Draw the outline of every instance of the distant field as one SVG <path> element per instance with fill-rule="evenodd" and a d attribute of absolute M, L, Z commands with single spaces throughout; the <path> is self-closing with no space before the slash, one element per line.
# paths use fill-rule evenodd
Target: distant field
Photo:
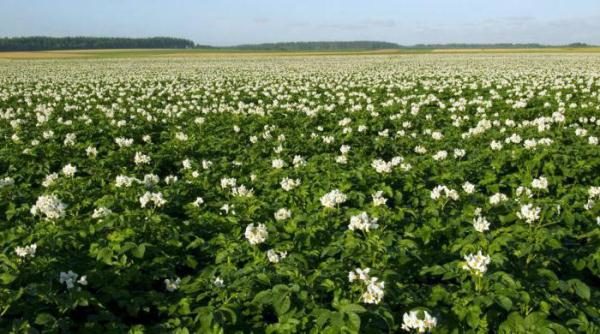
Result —
<path fill-rule="evenodd" d="M 135 57 L 196 57 L 225 55 L 232 56 L 243 56 L 250 55 L 254 56 L 267 55 L 271 56 L 275 55 L 290 56 L 299 55 L 303 56 L 312 55 L 335 55 L 396 54 L 413 54 L 428 53 L 455 54 L 465 53 L 469 54 L 490 53 L 600 53 L 600 47 L 591 47 L 587 48 L 550 48 L 528 49 L 524 48 L 520 49 L 409 49 L 361 50 L 317 51 L 259 51 L 216 49 L 114 49 L 80 50 L 36 51 L 0 52 L 0 59 L 49 59 L 72 58 L 112 58 Z"/>

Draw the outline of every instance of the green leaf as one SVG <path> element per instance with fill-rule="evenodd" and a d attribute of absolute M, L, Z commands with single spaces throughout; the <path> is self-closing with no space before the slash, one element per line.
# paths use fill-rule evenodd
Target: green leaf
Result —
<path fill-rule="evenodd" d="M 588 300 L 590 300 L 590 289 L 586 284 L 581 281 L 577 279 L 574 279 L 569 281 L 569 282 L 574 289 L 576 294 L 583 299 Z"/>
<path fill-rule="evenodd" d="M 133 248 L 131 252 L 134 257 L 139 258 L 143 258 L 146 250 L 145 244 L 141 244 L 134 248 Z"/>
<path fill-rule="evenodd" d="M 510 311 L 512 308 L 513 304 L 510 298 L 509 298 L 505 296 L 497 296 L 496 301 L 501 307 L 507 311 Z"/>
<path fill-rule="evenodd" d="M 37 315 L 35 319 L 35 324 L 43 326 L 48 326 L 54 324 L 56 321 L 56 319 L 51 315 L 47 313 L 41 313 Z"/>
<path fill-rule="evenodd" d="M 339 309 L 341 310 L 340 311 L 348 313 L 363 313 L 367 311 L 363 306 L 356 304 L 345 304 L 347 305 L 342 305 Z"/>

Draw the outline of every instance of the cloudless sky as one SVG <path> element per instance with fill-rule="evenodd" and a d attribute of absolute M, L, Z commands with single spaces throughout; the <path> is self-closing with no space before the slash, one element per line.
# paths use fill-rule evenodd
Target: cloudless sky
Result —
<path fill-rule="evenodd" d="M 576 42 L 600 44 L 600 0 L 394 0 L 170 0 L 0 0 L 0 37 L 41 35 L 48 36 L 125 36 L 130 37 L 167 36 L 188 38 L 198 43 L 221 46 L 245 43 L 322 40 L 380 40 L 409 45 L 419 43 L 527 43 L 562 44 Z"/>

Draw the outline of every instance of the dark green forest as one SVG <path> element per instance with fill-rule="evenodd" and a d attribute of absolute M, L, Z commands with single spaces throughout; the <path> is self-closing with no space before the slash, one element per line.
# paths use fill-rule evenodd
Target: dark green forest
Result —
<path fill-rule="evenodd" d="M 186 39 L 166 37 L 136 38 L 96 37 L 50 37 L 38 36 L 36 37 L 26 37 L 0 38 L 0 51 L 29 51 L 52 50 L 94 49 L 121 49 L 144 48 L 191 48 L 196 47 L 194 42 Z"/>
<path fill-rule="evenodd" d="M 379 41 L 319 41 L 264 43 L 260 44 L 246 44 L 224 47 L 217 47 L 196 44 L 192 41 L 187 39 L 167 37 L 134 38 L 112 37 L 55 37 L 36 36 L 32 37 L 20 37 L 0 38 L 0 51 L 31 51 L 54 50 L 101 49 L 180 49 L 184 48 L 213 49 L 252 51 L 321 51 L 354 50 L 408 49 L 491 49 L 530 48 L 563 47 L 587 47 L 591 45 L 583 43 L 574 43 L 566 45 L 546 45 L 535 43 L 529 43 L 515 44 L 511 43 L 485 44 L 454 43 L 448 44 L 419 44 L 408 46 L 401 45 L 394 43 Z"/>

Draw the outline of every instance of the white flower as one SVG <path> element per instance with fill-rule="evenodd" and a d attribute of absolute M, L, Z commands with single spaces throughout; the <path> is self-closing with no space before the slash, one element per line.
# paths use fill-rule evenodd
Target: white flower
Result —
<path fill-rule="evenodd" d="M 440 150 L 442 151 L 438 151 L 434 156 L 433 154 L 432 158 L 437 161 L 444 160 L 446 159 L 448 154 L 447 151 L 443 150 Z"/>
<path fill-rule="evenodd" d="M 377 218 L 370 218 L 365 211 L 360 214 L 351 217 L 349 226 L 347 227 L 351 230 L 361 230 L 367 232 L 373 229 L 378 229 Z"/>
<path fill-rule="evenodd" d="M 284 177 L 280 183 L 281 187 L 286 191 L 289 191 L 295 188 L 301 184 L 300 179 L 291 179 L 287 177 Z"/>
<path fill-rule="evenodd" d="M 177 132 L 175 137 L 176 137 L 177 140 L 182 141 L 186 141 L 188 140 L 188 136 L 185 133 L 181 132 Z"/>
<path fill-rule="evenodd" d="M 303 157 L 299 155 L 295 155 L 293 159 L 293 164 L 295 168 L 300 167 L 306 165 L 306 161 Z"/>
<path fill-rule="evenodd" d="M 453 154 L 455 158 L 461 158 L 465 156 L 466 152 L 464 149 L 454 149 L 454 150 Z"/>
<path fill-rule="evenodd" d="M 443 134 L 440 132 L 438 131 L 434 131 L 436 132 L 432 132 L 431 135 L 432 139 L 437 140 L 441 140 L 443 138 Z"/>
<path fill-rule="evenodd" d="M 272 160 L 272 168 L 276 169 L 280 169 L 285 167 L 285 162 L 281 159 L 276 159 Z"/>
<path fill-rule="evenodd" d="M 358 281 L 366 288 L 361 297 L 361 300 L 365 303 L 372 304 L 376 304 L 380 303 L 384 295 L 384 287 L 385 283 L 383 281 L 379 281 L 377 277 L 373 277 L 369 276 L 370 268 L 360 269 L 359 267 L 348 273 L 348 278 L 350 282 Z"/>
<path fill-rule="evenodd" d="M 59 177 L 60 176 L 56 173 L 52 173 L 48 175 L 47 175 L 42 183 L 42 186 L 47 188 L 48 187 L 55 183 L 55 182 Z"/>
<path fill-rule="evenodd" d="M 190 159 L 186 159 L 182 161 L 182 165 L 184 170 L 188 170 L 192 168 L 192 164 Z"/>
<path fill-rule="evenodd" d="M 234 187 L 236 186 L 237 182 L 235 178 L 222 178 L 220 181 L 221 188 L 225 189 L 229 187 L 233 188 Z"/>
<path fill-rule="evenodd" d="M 146 174 L 145 176 L 144 174 L 143 182 L 145 187 L 149 188 L 159 183 L 160 179 L 160 178 L 158 175 L 154 174 Z M 166 179 L 169 177 L 166 177 L 165 180 L 166 184 L 170 182 Z"/>
<path fill-rule="evenodd" d="M 59 282 L 66 285 L 67 289 L 71 289 L 75 286 L 75 282 L 81 285 L 87 285 L 87 281 L 86 276 L 82 276 L 79 280 L 76 279 L 80 276 L 79 275 L 70 270 L 67 272 L 60 272 L 59 277 Z"/>
<path fill-rule="evenodd" d="M 462 268 L 470 271 L 474 274 L 478 276 L 482 275 L 487 271 L 487 267 L 491 261 L 490 257 L 482 254 L 481 250 L 476 254 L 469 254 L 464 257 L 465 261 Z"/>
<path fill-rule="evenodd" d="M 393 166 L 391 162 L 387 162 L 381 159 L 375 159 L 371 164 L 372 167 L 379 173 L 390 173 L 392 170 Z"/>
<path fill-rule="evenodd" d="M 167 175 L 164 180 L 166 184 L 173 184 L 178 181 L 178 177 L 174 175 Z"/>
<path fill-rule="evenodd" d="M 255 226 L 253 222 L 247 226 L 245 232 L 245 237 L 249 242 L 250 244 L 254 245 L 259 244 L 265 242 L 268 236 L 268 232 L 266 226 L 262 223 Z"/>
<path fill-rule="evenodd" d="M 535 207 L 531 204 L 526 204 L 528 205 L 522 205 L 520 209 L 520 212 L 517 213 L 517 217 L 526 221 L 527 223 L 531 224 L 540 219 L 541 208 L 537 207 Z"/>
<path fill-rule="evenodd" d="M 94 209 L 94 210 L 92 214 L 92 218 L 96 219 L 105 217 L 111 214 L 112 212 L 111 210 L 105 207 L 101 207 Z"/>
<path fill-rule="evenodd" d="M 234 205 L 232 205 L 225 203 L 220 209 L 220 210 L 225 212 L 225 214 L 229 214 L 230 210 L 232 214 L 235 215 Z"/>
<path fill-rule="evenodd" d="M 207 160 L 203 160 L 202 162 L 202 166 L 205 170 L 210 168 L 213 164 L 212 161 Z"/>
<path fill-rule="evenodd" d="M 88 157 L 96 157 L 98 152 L 96 148 L 91 146 L 88 146 L 86 149 L 86 153 Z"/>
<path fill-rule="evenodd" d="M 191 204 L 196 207 L 200 207 L 204 202 L 204 201 L 202 197 L 197 197 L 193 203 Z"/>
<path fill-rule="evenodd" d="M 334 208 L 336 205 L 344 203 L 347 199 L 347 196 L 337 189 L 334 190 L 322 196 L 320 199 L 321 204 L 326 207 L 330 208 Z"/>
<path fill-rule="evenodd" d="M 531 187 L 535 189 L 546 190 L 547 190 L 548 186 L 548 182 L 546 178 L 543 176 L 540 177 L 536 179 L 533 179 L 532 184 L 531 182 Z"/>
<path fill-rule="evenodd" d="M 154 193 L 150 192 L 145 192 L 139 199 L 142 208 L 146 207 L 148 203 L 152 203 L 156 207 L 162 207 L 166 202 L 161 193 L 159 192 Z"/>
<path fill-rule="evenodd" d="M 180 278 L 176 278 L 175 280 L 167 279 L 164 280 L 166 290 L 170 292 L 172 292 L 176 290 L 180 287 L 181 282 Z"/>
<path fill-rule="evenodd" d="M 489 200 L 491 205 L 497 205 L 508 200 L 508 198 L 505 194 L 499 193 L 495 193 L 497 194 L 492 195 Z"/>
<path fill-rule="evenodd" d="M 494 140 L 494 141 L 491 142 L 490 146 L 492 150 L 501 150 L 503 147 L 502 143 Z"/>
<path fill-rule="evenodd" d="M 373 194 L 372 193 L 373 205 L 376 206 L 386 205 L 388 199 L 383 196 L 383 191 L 378 191 Z"/>
<path fill-rule="evenodd" d="M 219 277 L 215 277 L 213 280 L 213 283 L 215 286 L 220 288 L 224 286 L 224 283 L 223 279 Z"/>
<path fill-rule="evenodd" d="M 122 175 L 120 175 L 116 177 L 116 187 L 130 187 L 135 180 L 136 182 L 136 179 L 135 178 Z"/>
<path fill-rule="evenodd" d="M 76 172 L 77 172 L 77 168 L 69 163 L 62 168 L 62 172 L 65 176 L 69 177 L 73 177 Z"/>
<path fill-rule="evenodd" d="M 598 137 L 593 136 L 589 136 L 591 137 L 588 137 L 588 143 L 591 145 L 598 145 L 599 141 Z"/>
<path fill-rule="evenodd" d="M 351 147 L 348 145 L 342 145 L 340 148 L 340 152 L 344 155 L 345 155 L 350 151 Z"/>
<path fill-rule="evenodd" d="M 38 197 L 35 205 L 32 206 L 30 212 L 34 215 L 40 215 L 49 220 L 54 219 L 60 218 L 64 216 L 66 205 L 59 200 L 55 195 L 42 195 Z"/>
<path fill-rule="evenodd" d="M 72 133 L 70 133 L 66 135 L 63 143 L 65 147 L 66 146 L 73 146 L 76 142 L 76 134 Z"/>
<path fill-rule="evenodd" d="M 415 152 L 415 153 L 419 154 L 423 154 L 427 153 L 427 149 L 424 147 L 420 145 L 419 145 L 417 146 L 416 146 L 414 150 Z"/>
<path fill-rule="evenodd" d="M 443 185 L 438 185 L 432 190 L 430 195 L 431 199 L 436 200 L 442 197 L 442 195 L 449 199 L 455 200 L 455 201 L 459 199 L 459 196 L 457 191 L 449 188 Z"/>
<path fill-rule="evenodd" d="M 6 178 L 0 179 L 0 189 L 14 184 L 15 182 L 13 178 L 9 177 L 4 177 Z"/>
<path fill-rule="evenodd" d="M 115 138 L 115 141 L 120 148 L 125 147 L 130 147 L 133 143 L 133 139 L 120 137 L 116 137 L 118 138 Z"/>
<path fill-rule="evenodd" d="M 475 192 L 475 185 L 467 181 L 462 185 L 462 189 L 468 194 L 471 194 Z"/>
<path fill-rule="evenodd" d="M 32 244 L 24 247 L 19 246 L 15 248 L 15 252 L 17 256 L 22 258 L 29 257 L 34 257 L 36 252 L 37 246 L 36 244 Z"/>
<path fill-rule="evenodd" d="M 356 280 L 367 281 L 369 281 L 369 276 L 370 268 L 360 269 L 362 268 L 357 268 L 352 271 L 350 271 L 348 276 L 349 280 L 349 282 L 352 282 Z"/>
<path fill-rule="evenodd" d="M 482 233 L 488 230 L 489 230 L 490 224 L 485 217 L 479 216 L 478 216 L 474 218 L 473 223 L 474 229 L 479 232 L 483 232 Z"/>
<path fill-rule="evenodd" d="M 250 189 L 243 185 L 239 185 L 241 186 L 233 187 L 232 190 L 232 194 L 237 197 L 252 197 L 254 194 L 253 189 Z"/>
<path fill-rule="evenodd" d="M 421 320 L 418 316 L 419 311 L 415 311 L 413 310 L 408 313 L 404 313 L 403 320 L 402 329 L 406 331 L 416 330 L 419 333 L 424 333 L 431 330 L 436 327 L 437 323 L 437 319 L 429 314 L 427 311 L 423 311 L 423 317 Z"/>
<path fill-rule="evenodd" d="M 337 156 L 335 160 L 337 162 L 335 163 L 343 164 L 347 164 L 347 156 L 345 155 L 340 155 L 338 156 Z"/>
<path fill-rule="evenodd" d="M 272 249 L 271 249 L 267 251 L 267 255 L 268 259 L 271 263 L 277 263 L 286 258 L 287 256 L 287 252 L 283 251 L 284 252 L 279 252 Z"/>
<path fill-rule="evenodd" d="M 291 217 L 291 211 L 285 208 L 281 208 L 275 212 L 274 216 L 276 220 L 280 221 L 285 220 Z"/>
<path fill-rule="evenodd" d="M 384 296 L 384 288 L 385 282 L 379 281 L 377 277 L 372 277 L 367 286 L 367 290 L 362 294 L 361 298 L 364 303 L 371 304 L 379 304 Z"/>
<path fill-rule="evenodd" d="M 134 159 L 134 163 L 137 165 L 149 164 L 151 160 L 151 159 L 149 156 L 144 154 L 140 152 L 136 152 Z"/>
<path fill-rule="evenodd" d="M 532 196 L 532 193 L 530 189 L 526 187 L 520 186 L 519 186 L 516 191 L 516 196 L 520 197 L 521 196 L 523 195 L 529 198 L 533 197 Z"/>

